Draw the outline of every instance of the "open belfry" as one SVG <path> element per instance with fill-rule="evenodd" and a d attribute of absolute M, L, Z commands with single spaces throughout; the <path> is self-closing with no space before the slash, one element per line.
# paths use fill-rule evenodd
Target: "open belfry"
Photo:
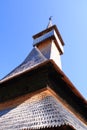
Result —
<path fill-rule="evenodd" d="M 39 33 L 33 36 L 33 48 L 24 61 L 17 67 L 0 81 L 0 130 L 40 130 L 38 129 L 45 130 L 87 130 L 87 102 L 67 77 L 62 70 L 61 60 L 61 56 L 64 52 L 63 48 L 64 44 L 64 43 L 60 34 L 56 26 L 57 25 L 52 25 L 52 22 L 50 17 L 49 22 L 47 28 Z"/>

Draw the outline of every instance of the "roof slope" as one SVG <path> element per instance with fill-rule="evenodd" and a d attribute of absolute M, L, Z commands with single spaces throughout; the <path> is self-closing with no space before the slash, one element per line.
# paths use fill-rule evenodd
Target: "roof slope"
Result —
<path fill-rule="evenodd" d="M 40 93 L 35 95 L 27 100 L 21 104 L 13 108 L 8 109 L 0 111 L 0 129 L 5 130 L 11 130 L 28 129 L 38 129 L 48 127 L 46 128 L 55 127 L 59 127 L 65 125 L 69 125 L 73 127 L 77 130 L 87 130 L 87 126 L 83 123 L 74 115 L 64 107 L 62 103 L 46 91 Z"/>
<path fill-rule="evenodd" d="M 42 53 L 41 53 L 37 47 L 34 47 L 32 50 L 23 62 L 22 64 L 21 64 L 17 67 L 11 72 L 6 76 L 2 79 L 8 79 L 6 78 L 12 77 L 19 73 L 21 73 L 26 70 L 28 69 L 32 69 L 30 68 L 34 67 L 40 63 L 44 62 L 46 59 Z"/>

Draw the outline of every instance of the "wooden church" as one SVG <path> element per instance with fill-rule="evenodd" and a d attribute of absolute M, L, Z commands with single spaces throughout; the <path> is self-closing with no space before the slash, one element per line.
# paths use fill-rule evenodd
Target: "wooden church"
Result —
<path fill-rule="evenodd" d="M 56 26 L 57 25 L 52 25 L 51 20 L 50 18 L 47 28 L 39 33 L 33 36 L 33 48 L 29 54 L 23 62 L 11 72 L 1 80 L 0 81 L 0 130 L 54 130 L 87 130 L 87 102 L 67 77 L 62 70 L 61 61 L 61 55 L 62 55 L 64 51 L 63 50 L 64 43 L 60 34 Z"/>

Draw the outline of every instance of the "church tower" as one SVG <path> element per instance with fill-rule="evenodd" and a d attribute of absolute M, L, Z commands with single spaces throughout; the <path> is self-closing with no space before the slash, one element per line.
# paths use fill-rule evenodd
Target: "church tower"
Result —
<path fill-rule="evenodd" d="M 49 18 L 49 22 L 47 28 L 47 29 L 33 36 L 34 41 L 33 42 L 33 46 L 37 47 L 40 51 L 47 59 L 51 59 L 57 64 L 60 69 L 62 69 L 61 60 L 61 56 L 64 52 L 63 48 L 64 44 L 64 43 L 58 30 L 55 24 L 53 27 L 52 24 L 51 17 Z"/>

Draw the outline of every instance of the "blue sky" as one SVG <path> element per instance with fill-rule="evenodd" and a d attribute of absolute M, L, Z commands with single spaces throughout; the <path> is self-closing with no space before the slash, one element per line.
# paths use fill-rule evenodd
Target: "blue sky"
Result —
<path fill-rule="evenodd" d="M 64 49 L 65 51 L 64 55 L 61 57 L 62 61 L 63 70 L 64 72 L 69 78 L 84 97 L 87 99 L 87 57 L 86 59 L 87 53 L 87 0 L 0 0 L 0 79 L 4 77 L 6 75 L 23 61 L 31 50 L 33 41 L 32 36 L 37 33 L 45 29 L 48 23 L 49 16 L 53 16 L 53 24 L 56 24 L 58 28 L 65 43 Z"/>

